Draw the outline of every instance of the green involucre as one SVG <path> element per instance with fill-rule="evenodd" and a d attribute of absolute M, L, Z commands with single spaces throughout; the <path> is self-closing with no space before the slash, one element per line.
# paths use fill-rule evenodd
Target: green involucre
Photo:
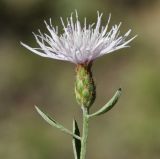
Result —
<path fill-rule="evenodd" d="M 75 92 L 76 98 L 77 101 L 80 106 L 90 107 L 93 103 L 95 99 L 95 87 L 94 83 L 90 69 L 90 67 L 85 65 L 77 65 L 76 72 L 75 88 Z"/>

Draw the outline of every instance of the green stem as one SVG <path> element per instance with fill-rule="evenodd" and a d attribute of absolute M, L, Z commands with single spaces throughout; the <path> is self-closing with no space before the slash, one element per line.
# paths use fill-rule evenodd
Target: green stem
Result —
<path fill-rule="evenodd" d="M 88 132 L 88 119 L 89 121 L 88 112 L 88 108 L 84 107 L 82 107 L 83 113 L 83 130 L 81 140 L 81 148 L 80 159 L 85 159 L 86 153 L 87 142 Z"/>

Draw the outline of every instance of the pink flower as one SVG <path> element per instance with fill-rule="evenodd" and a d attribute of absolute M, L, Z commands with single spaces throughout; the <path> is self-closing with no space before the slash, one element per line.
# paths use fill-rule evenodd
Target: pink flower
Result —
<path fill-rule="evenodd" d="M 120 49 L 125 48 L 130 46 L 128 45 L 136 36 L 133 37 L 129 39 L 127 39 L 131 31 L 132 30 L 128 30 L 124 35 L 120 35 L 120 31 L 119 31 L 121 24 L 112 26 L 112 27 L 109 31 L 108 28 L 111 16 L 110 14 L 107 22 L 105 26 L 101 26 L 102 16 L 103 14 L 98 12 L 98 15 L 96 24 L 91 24 L 87 25 L 86 22 L 86 18 L 84 19 L 84 23 L 82 27 L 82 25 L 78 19 L 78 15 L 76 11 L 76 17 L 75 22 L 74 22 L 72 14 L 68 19 L 67 17 L 67 24 L 65 25 L 63 20 L 61 17 L 61 21 L 63 26 L 64 32 L 61 34 L 58 33 L 58 27 L 53 27 L 50 18 L 50 22 L 48 25 L 46 21 L 45 20 L 45 24 L 49 33 L 49 35 L 45 33 L 41 33 L 40 29 L 38 34 L 33 33 L 37 43 L 38 43 L 39 47 L 40 48 L 33 48 L 21 42 L 22 45 L 34 53 L 39 55 L 43 57 L 53 58 L 54 59 L 68 61 L 77 64 L 89 63 L 96 59 L 96 58 Z"/>

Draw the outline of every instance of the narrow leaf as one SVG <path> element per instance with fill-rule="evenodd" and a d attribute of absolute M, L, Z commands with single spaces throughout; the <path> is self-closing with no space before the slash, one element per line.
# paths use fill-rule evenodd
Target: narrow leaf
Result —
<path fill-rule="evenodd" d="M 44 113 L 36 106 L 35 107 L 36 109 L 39 114 L 46 122 L 52 126 L 56 127 L 60 127 L 60 125 L 52 118 L 48 115 Z"/>
<path fill-rule="evenodd" d="M 55 127 L 68 134 L 79 140 L 80 140 L 82 139 L 78 136 L 74 134 L 69 130 L 67 129 L 55 120 L 51 117 L 48 115 L 47 115 L 43 112 L 36 106 L 35 107 L 40 116 L 49 124 L 54 127 Z"/>
<path fill-rule="evenodd" d="M 76 139 L 77 138 L 73 138 L 72 142 L 73 146 L 74 155 L 75 159 L 80 159 L 80 155 L 81 145 L 81 141 Z M 78 135 L 76 136 L 80 136 L 80 133 L 77 122 L 75 121 L 77 120 L 73 120 L 73 134 Z"/>
<path fill-rule="evenodd" d="M 100 109 L 96 112 L 88 116 L 90 117 L 97 116 L 103 114 L 107 112 L 114 107 L 114 106 L 117 102 L 121 94 L 121 88 L 119 88 L 115 94 L 109 101 L 108 103 L 107 103 Z"/>

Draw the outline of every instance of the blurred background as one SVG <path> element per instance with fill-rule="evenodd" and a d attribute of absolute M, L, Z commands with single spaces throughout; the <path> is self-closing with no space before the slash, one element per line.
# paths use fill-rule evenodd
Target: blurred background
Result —
<path fill-rule="evenodd" d="M 34 109 L 34 105 L 38 105 L 44 110 L 48 112 L 61 123 L 72 130 L 72 120 L 75 116 L 81 128 L 81 111 L 75 100 L 74 92 L 75 66 L 70 63 L 43 58 L 32 53 L 20 45 L 20 40 L 32 46 L 36 46 L 32 31 L 36 32 L 38 28 L 47 33 L 43 21 L 52 18 L 53 25 L 61 26 L 59 17 L 62 16 L 64 19 L 77 9 L 81 20 L 86 16 L 89 23 L 96 21 L 97 16 L 96 11 L 104 12 L 103 22 L 106 22 L 109 13 L 113 13 L 110 25 L 117 24 L 122 20 L 122 25 L 121 29 L 122 33 L 126 32 L 131 27 L 133 36 L 138 33 L 138 37 L 130 44 L 131 48 L 124 49 L 102 57 L 96 60 L 93 67 L 93 72 L 97 87 L 97 99 L 91 111 L 93 112 L 105 104 L 119 87 L 123 87 L 123 93 L 116 107 L 107 114 L 100 117 L 95 118 L 90 121 L 90 137 L 89 135 L 87 158 L 94 159 L 160 159 L 160 54 L 160 1 L 156 0 L 54 0 L 0 0 L 0 159 L 60 159 L 73 158 L 71 140 L 70 136 L 68 136 L 51 127 L 41 119 Z"/>

